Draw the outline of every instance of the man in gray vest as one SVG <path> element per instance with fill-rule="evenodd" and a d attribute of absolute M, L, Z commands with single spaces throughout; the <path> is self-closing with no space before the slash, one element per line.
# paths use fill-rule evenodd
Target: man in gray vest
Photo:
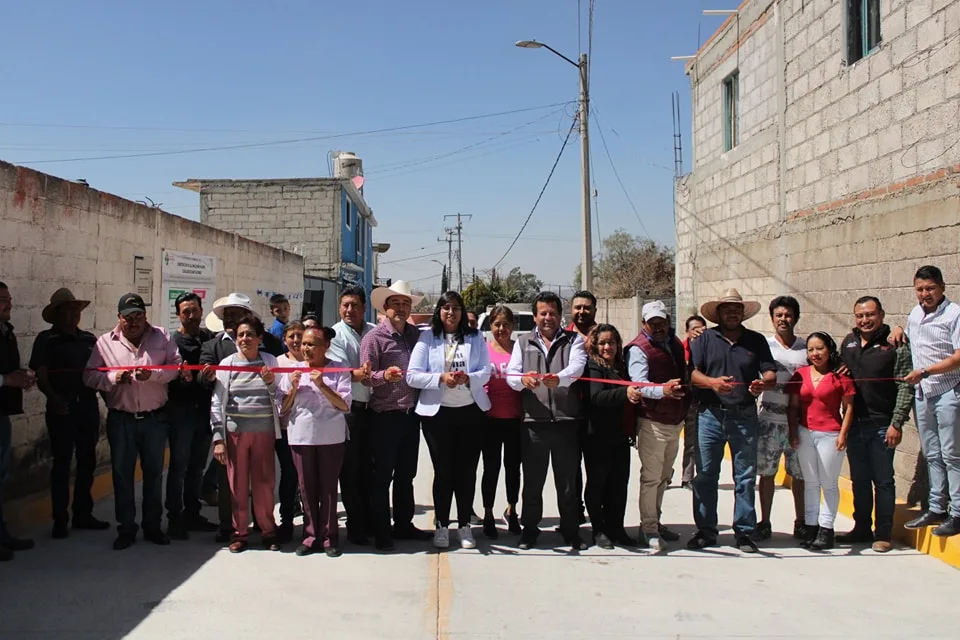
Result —
<path fill-rule="evenodd" d="M 522 463 L 524 480 L 521 521 L 523 529 L 518 548 L 526 550 L 536 545 L 543 508 L 543 491 L 548 465 L 552 461 L 560 518 L 560 530 L 566 543 L 576 550 L 586 549 L 587 545 L 579 536 L 579 500 L 575 487 L 579 459 L 578 422 L 581 412 L 579 391 L 571 386 L 582 373 L 586 362 L 584 343 L 580 336 L 561 327 L 562 301 L 553 292 L 540 292 L 532 305 L 536 329 L 516 340 L 507 371 L 507 383 L 521 393 L 524 415 L 524 422 Z"/>

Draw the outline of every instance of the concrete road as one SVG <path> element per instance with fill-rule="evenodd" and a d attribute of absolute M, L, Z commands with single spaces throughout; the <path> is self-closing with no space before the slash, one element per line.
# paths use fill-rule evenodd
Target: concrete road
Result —
<path fill-rule="evenodd" d="M 478 550 L 460 550 L 451 531 L 452 550 L 436 554 L 427 543 L 403 542 L 391 555 L 345 545 L 342 558 L 296 557 L 291 548 L 279 553 L 254 550 L 235 556 L 213 543 L 212 534 L 195 534 L 191 540 L 160 548 L 142 540 L 125 552 L 111 551 L 112 532 L 77 532 L 64 542 L 50 539 L 48 527 L 35 532 L 38 548 L 0 566 L 0 638 L 102 639 L 319 638 L 628 638 L 632 639 L 723 638 L 909 638 L 922 636 L 933 619 L 947 625 L 960 581 L 957 570 L 906 548 L 881 556 L 861 546 L 819 554 L 798 549 L 790 536 L 794 512 L 790 493 L 779 490 L 774 509 L 775 534 L 758 555 L 747 556 L 728 546 L 692 553 L 677 543 L 668 553 L 597 549 L 575 554 L 561 546 L 560 534 L 544 532 L 538 551 L 518 552 L 515 537 L 502 530 L 498 541 L 485 541 L 476 527 Z M 678 487 L 667 491 L 663 519 L 686 538 L 692 533 L 691 493 Z M 416 489 L 418 527 L 431 528 L 430 458 L 423 445 Z M 728 521 L 733 511 L 728 467 L 722 479 L 721 522 Z M 634 460 L 627 520 L 636 524 L 638 463 Z M 545 516 L 551 528 L 557 518 L 552 484 L 548 479 Z M 97 516 L 111 520 L 112 500 L 97 504 Z M 733 542 L 728 528 L 721 535 L 721 544 Z M 842 518 L 838 531 L 852 524 Z"/>

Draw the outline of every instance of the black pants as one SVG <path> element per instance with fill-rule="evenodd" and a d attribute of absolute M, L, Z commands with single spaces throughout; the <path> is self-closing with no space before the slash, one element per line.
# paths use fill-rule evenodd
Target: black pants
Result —
<path fill-rule="evenodd" d="M 583 468 L 581 461 L 585 461 L 585 452 L 583 448 L 583 442 L 587 434 L 587 430 L 588 420 L 578 420 L 578 453 L 575 490 L 580 517 L 585 513 L 584 491 L 584 483 Z"/>
<path fill-rule="evenodd" d="M 371 441 L 373 457 L 373 481 L 371 491 L 371 510 L 374 520 L 373 526 L 377 538 L 389 538 L 391 514 L 390 503 L 390 490 L 392 482 L 393 518 L 394 526 L 399 529 L 411 527 L 415 508 L 413 482 L 417 471 L 420 435 L 419 418 L 410 411 L 373 412 L 371 428 Z"/>
<path fill-rule="evenodd" d="M 698 436 L 699 407 L 695 401 L 691 406 L 686 415 L 683 430 L 682 474 L 682 482 L 692 483 L 696 474 L 696 455 Z"/>
<path fill-rule="evenodd" d="M 589 435 L 584 438 L 583 449 L 587 475 L 586 479 L 585 500 L 594 535 L 602 533 L 612 538 L 622 536 L 624 532 L 624 523 L 630 467 L 630 446 L 626 440 L 614 441 Z"/>
<path fill-rule="evenodd" d="M 348 536 L 362 536 L 372 532 L 373 520 L 370 508 L 371 489 L 373 480 L 373 456 L 371 444 L 371 428 L 372 412 L 364 406 L 354 403 L 346 417 L 349 433 L 349 437 L 346 443 L 344 462 L 340 475 L 340 489 L 342 501 L 346 512 Z"/>
<path fill-rule="evenodd" d="M 97 463 L 96 449 L 100 436 L 100 424 L 99 409 L 96 397 L 92 396 L 78 402 L 69 403 L 68 415 L 55 415 L 48 410 L 45 417 L 53 461 L 51 472 L 51 489 L 52 516 L 55 522 L 67 522 L 69 518 L 68 506 L 70 497 L 70 477 L 72 462 L 75 454 L 77 462 L 72 510 L 74 519 L 91 515 L 94 506 L 91 493 Z"/>
<path fill-rule="evenodd" d="M 894 450 L 886 445 L 886 431 L 891 421 L 876 422 L 868 419 L 854 420 L 847 441 L 847 453 L 853 492 L 855 528 L 868 533 L 873 529 L 873 517 L 875 508 L 875 540 L 891 541 L 896 499 L 894 472 Z"/>
<path fill-rule="evenodd" d="M 551 459 L 560 516 L 560 531 L 567 540 L 578 537 L 579 525 L 579 498 L 576 492 L 576 477 L 579 464 L 579 445 L 578 422 L 570 420 L 556 423 L 525 422 L 522 434 L 522 470 L 524 479 L 521 520 L 525 534 L 538 534 L 543 510 L 543 488 Z"/>
<path fill-rule="evenodd" d="M 214 459 L 211 457 L 202 478 L 201 491 L 203 493 L 208 493 L 219 490 L 218 471 L 218 467 L 222 466 Z"/>
<path fill-rule="evenodd" d="M 433 493 L 436 520 L 439 527 L 449 527 L 452 498 L 456 496 L 458 524 L 461 528 L 470 524 L 476 485 L 476 475 L 481 449 L 481 434 L 487 427 L 487 417 L 475 403 L 464 407 L 440 407 L 436 415 L 423 418 L 423 432 L 429 449 L 434 470 Z"/>
<path fill-rule="evenodd" d="M 501 467 L 501 455 L 505 479 L 507 503 L 515 506 L 519 500 L 521 473 L 521 447 L 522 419 L 489 418 L 482 432 L 482 448 L 483 470 L 481 482 L 482 501 L 484 509 L 492 509 L 495 503 L 497 488 Z"/>
<path fill-rule="evenodd" d="M 201 507 L 199 499 L 202 477 L 210 450 L 212 435 L 209 424 L 209 409 L 186 403 L 170 403 L 168 411 L 170 459 L 166 483 L 166 499 L 165 503 L 169 520 L 175 520 L 185 514 L 189 516 L 199 515 Z"/>
<path fill-rule="evenodd" d="M 299 483 L 299 479 L 293 459 L 286 430 L 284 430 L 280 439 L 275 440 L 275 450 L 277 459 L 279 463 L 280 473 L 278 487 L 278 495 L 280 507 L 280 527 L 292 527 Z"/>

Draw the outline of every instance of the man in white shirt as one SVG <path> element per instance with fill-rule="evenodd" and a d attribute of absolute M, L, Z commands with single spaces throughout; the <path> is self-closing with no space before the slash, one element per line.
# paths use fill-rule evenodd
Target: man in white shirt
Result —
<path fill-rule="evenodd" d="M 370 411 L 368 407 L 371 391 L 363 382 L 370 374 L 370 363 L 361 363 L 360 346 L 362 337 L 377 326 L 366 321 L 366 296 L 363 288 L 352 286 L 344 289 L 340 296 L 339 312 L 341 320 L 332 327 L 336 334 L 331 341 L 327 356 L 331 360 L 353 368 L 352 383 L 352 401 L 350 411 L 347 415 L 348 437 L 344 461 L 340 476 L 341 494 L 347 516 L 348 541 L 361 546 L 369 544 L 367 536 L 372 532 L 373 521 L 370 515 L 370 490 L 372 479 L 372 454 L 370 442 Z"/>
<path fill-rule="evenodd" d="M 775 487 L 775 477 L 778 472 L 781 456 L 785 457 L 786 472 L 791 476 L 795 510 L 794 538 L 803 539 L 805 535 L 804 512 L 804 485 L 800 467 L 795 451 L 789 441 L 789 430 L 787 422 L 787 409 L 789 401 L 785 386 L 798 368 L 807 365 L 806 343 L 803 338 L 796 336 L 794 329 L 800 318 L 800 303 L 793 296 L 779 296 L 770 301 L 769 312 L 775 335 L 766 337 L 777 368 L 776 388 L 760 393 L 758 414 L 759 426 L 757 470 L 759 477 L 758 488 L 761 518 L 755 531 L 756 540 L 765 540 L 771 538 L 772 530 L 770 520 Z"/>
<path fill-rule="evenodd" d="M 916 386 L 915 412 L 923 453 L 927 462 L 930 489 L 928 509 L 923 515 L 903 525 L 910 530 L 938 524 L 932 534 L 947 538 L 960 533 L 960 306 L 945 297 L 945 282 L 940 268 L 930 265 L 919 268 L 914 278 L 914 287 L 919 304 L 909 314 L 906 332 L 911 344 L 914 369 L 903 380 Z"/>

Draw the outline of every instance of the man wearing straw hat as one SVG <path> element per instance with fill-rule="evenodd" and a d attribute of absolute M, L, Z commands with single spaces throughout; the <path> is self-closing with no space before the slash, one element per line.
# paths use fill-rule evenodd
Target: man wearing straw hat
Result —
<path fill-rule="evenodd" d="M 697 550 L 716 545 L 718 535 L 717 518 L 718 485 L 725 444 L 729 444 L 733 460 L 733 477 L 735 486 L 734 531 L 737 546 L 743 553 L 754 553 L 758 550 L 751 537 L 756 527 L 755 495 L 758 425 L 756 397 L 765 389 L 772 388 L 776 382 L 776 365 L 765 337 L 759 333 L 745 328 L 743 322 L 756 314 L 762 307 L 756 301 L 745 302 L 736 289 L 728 289 L 720 298 L 706 302 L 701 308 L 701 315 L 718 326 L 712 327 L 691 343 L 692 379 L 700 404 L 698 426 L 699 463 L 693 486 L 695 520 L 698 532 L 687 544 L 688 549 Z"/>
<path fill-rule="evenodd" d="M 99 520 L 92 515 L 94 505 L 91 493 L 97 463 L 96 450 L 100 435 L 99 405 L 96 392 L 83 384 L 82 373 L 96 345 L 97 337 L 92 333 L 79 329 L 82 311 L 91 303 L 87 300 L 78 300 L 68 288 L 60 288 L 51 295 L 50 302 L 42 311 L 42 319 L 53 326 L 37 334 L 30 359 L 30 368 L 36 372 L 38 388 L 47 397 L 45 419 L 53 459 L 51 473 L 51 496 L 54 538 L 60 539 L 68 537 L 70 520 L 69 503 L 71 466 L 75 454 L 77 462 L 73 496 L 72 525 L 74 529 L 104 530 L 109 528 L 109 523 Z"/>

